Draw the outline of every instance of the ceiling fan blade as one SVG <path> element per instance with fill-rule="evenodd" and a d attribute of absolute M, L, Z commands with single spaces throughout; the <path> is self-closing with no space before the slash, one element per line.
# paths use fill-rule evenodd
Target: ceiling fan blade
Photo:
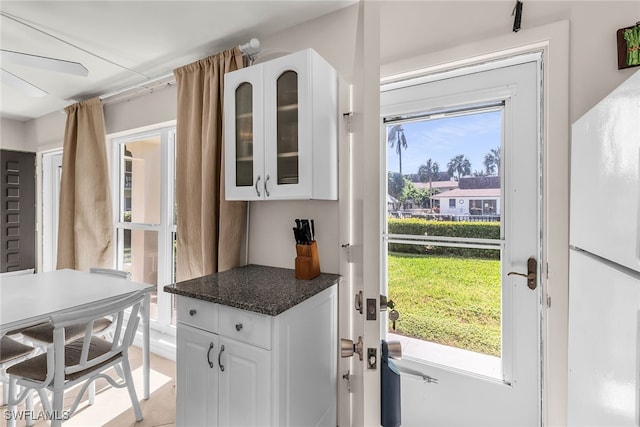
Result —
<path fill-rule="evenodd" d="M 47 92 L 24 80 L 7 71 L 3 69 L 0 69 L 0 81 L 16 88 L 23 92 L 29 96 L 34 97 L 43 97 L 47 95 Z"/>
<path fill-rule="evenodd" d="M 5 61 L 17 64 L 70 74 L 86 77 L 88 75 L 88 71 L 81 63 L 46 57 L 0 49 L 0 58 L 3 63 Z"/>

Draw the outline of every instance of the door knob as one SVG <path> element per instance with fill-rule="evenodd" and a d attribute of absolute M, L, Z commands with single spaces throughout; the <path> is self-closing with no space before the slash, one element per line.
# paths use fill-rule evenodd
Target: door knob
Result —
<path fill-rule="evenodd" d="M 359 337 L 357 342 L 354 344 L 353 340 L 345 339 L 341 339 L 340 349 L 341 353 L 341 357 L 344 358 L 353 356 L 354 352 L 358 354 L 361 362 L 363 359 L 363 344 L 362 337 Z"/>
<path fill-rule="evenodd" d="M 506 275 L 510 276 L 513 275 L 521 276 L 526 278 L 528 287 L 532 290 L 535 290 L 537 286 L 537 261 L 534 257 L 530 257 L 527 262 L 528 270 L 527 274 L 516 272 L 510 272 Z"/>

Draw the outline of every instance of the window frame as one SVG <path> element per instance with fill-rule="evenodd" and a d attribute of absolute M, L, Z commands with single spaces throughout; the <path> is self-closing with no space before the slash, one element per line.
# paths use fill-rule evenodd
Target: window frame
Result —
<path fill-rule="evenodd" d="M 175 265 L 173 243 L 177 228 L 174 215 L 175 195 L 176 122 L 172 121 L 153 126 L 129 130 L 108 136 L 111 150 L 111 169 L 112 201 L 114 224 L 114 242 L 116 242 L 113 264 L 115 268 L 121 268 L 123 261 L 123 237 L 124 230 L 141 231 L 156 231 L 158 240 L 157 283 L 157 314 L 156 319 L 150 319 L 150 327 L 164 334 L 175 336 L 175 299 L 172 294 L 163 292 L 164 285 L 173 283 L 175 279 L 175 273 L 171 267 Z M 160 172 L 161 176 L 160 193 L 160 224 L 125 222 L 123 216 L 124 194 L 120 185 L 120 174 L 124 167 L 124 147 L 127 143 L 151 137 L 160 137 Z"/>

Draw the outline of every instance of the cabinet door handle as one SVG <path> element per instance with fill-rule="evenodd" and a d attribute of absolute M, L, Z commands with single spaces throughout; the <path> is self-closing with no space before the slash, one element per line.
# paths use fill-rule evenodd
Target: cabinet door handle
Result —
<path fill-rule="evenodd" d="M 214 365 L 213 363 L 210 359 L 210 355 L 211 351 L 214 347 L 214 344 L 212 343 L 210 343 L 210 346 L 207 352 L 207 361 L 211 369 Z"/>
<path fill-rule="evenodd" d="M 235 326 L 235 328 L 238 332 L 242 330 L 243 328 L 243 324 L 241 323 L 237 323 Z"/>
<path fill-rule="evenodd" d="M 197 312 L 195 308 L 194 310 L 193 308 L 189 310 L 189 314 L 190 316 L 194 316 Z"/>
<path fill-rule="evenodd" d="M 270 176 L 268 175 L 266 175 L 264 186 L 265 193 L 268 198 L 270 195 L 269 190 L 268 192 L 267 184 L 270 178 Z"/>
<path fill-rule="evenodd" d="M 259 180 L 260 182 L 261 178 L 259 174 L 256 180 L 255 187 L 255 189 L 258 197 L 262 196 L 258 188 Z"/>
<path fill-rule="evenodd" d="M 218 364 L 221 371 L 224 371 L 225 369 L 223 365 L 221 363 L 221 357 L 222 353 L 225 349 L 224 345 L 223 344 L 220 348 L 220 350 L 218 356 Z"/>

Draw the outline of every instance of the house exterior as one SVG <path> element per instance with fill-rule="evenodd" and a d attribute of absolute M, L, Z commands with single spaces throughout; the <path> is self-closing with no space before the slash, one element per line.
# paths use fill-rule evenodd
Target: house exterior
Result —
<path fill-rule="evenodd" d="M 440 215 L 477 216 L 500 216 L 500 202 L 501 196 L 499 188 L 481 189 L 462 189 L 459 188 L 432 196 L 432 199 L 439 201 L 440 211 Z"/>
<path fill-rule="evenodd" d="M 431 67 L 462 58 L 490 54 L 498 50 L 520 47 L 528 31 L 541 36 L 534 41 L 539 46 L 549 39 L 565 54 L 551 61 L 553 69 L 545 82 L 548 93 L 559 98 L 545 114 L 552 123 L 544 160 L 547 221 L 545 229 L 547 263 L 554 270 L 545 286 L 554 302 L 549 304 L 542 328 L 546 334 L 544 353 L 545 386 L 542 401 L 544 425 L 565 425 L 567 401 L 568 285 L 568 207 L 569 125 L 587 111 L 603 96 L 628 77 L 634 70 L 617 70 L 615 66 L 615 46 L 611 44 L 616 29 L 637 20 L 638 2 L 607 1 L 583 2 L 529 2 L 524 12 L 526 27 L 515 37 L 511 30 L 513 4 L 508 2 L 481 1 L 464 3 L 464 9 L 456 2 L 380 2 L 379 21 L 360 23 L 357 5 L 297 27 L 287 29 L 260 39 L 264 46 L 292 51 L 312 46 L 337 69 L 342 80 L 354 85 L 356 93 L 364 93 L 368 101 L 377 99 L 379 77 Z M 293 258 L 290 231 L 291 217 L 316 218 L 316 225 L 327 230 L 318 238 L 323 271 L 339 273 L 343 264 L 341 246 L 356 244 L 365 260 L 377 259 L 377 248 L 369 248 L 360 241 L 349 241 L 347 209 L 342 208 L 349 200 L 334 202 L 260 202 L 251 204 L 250 236 L 248 243 L 248 262 L 291 268 Z M 105 106 L 107 133 L 112 135 L 133 129 L 142 129 L 176 120 L 176 86 Z M 65 116 L 56 112 L 27 122 L 2 119 L 0 141 L 3 148 L 41 153 L 62 148 Z M 351 163 L 368 162 L 369 167 L 341 167 L 340 183 L 350 183 L 351 173 L 362 188 L 379 180 L 370 147 L 377 147 L 376 108 L 362 101 L 353 105 L 357 115 L 365 114 L 364 127 L 360 122 L 354 128 L 354 147 L 366 146 L 355 153 Z M 450 188 L 437 196 L 443 210 L 453 201 L 455 208 L 471 214 L 471 201 L 480 200 L 482 212 L 495 202 L 496 214 L 500 214 L 499 191 Z M 359 215 L 354 224 L 374 224 L 364 234 L 379 236 L 376 204 L 387 202 L 374 191 L 365 191 L 354 185 L 355 213 Z M 363 34 L 376 42 L 376 58 L 367 57 L 359 37 Z M 363 282 L 378 284 L 375 268 L 365 268 Z M 558 32 L 552 24 L 571 21 L 571 32 Z M 407 396 L 403 404 L 430 401 L 426 396 Z M 42 198 L 38 191 L 38 231 L 42 230 Z M 341 161 L 347 158 L 349 144 L 345 143 L 340 154 Z M 375 75 L 364 84 L 362 75 L 375 69 Z M 365 62 L 360 70 L 353 66 L 358 61 Z M 349 338 L 350 330 L 341 329 L 340 333 Z M 352 296 L 346 285 L 343 297 Z M 451 37 L 451 28 L 456 28 L 456 37 Z M 347 141 L 346 131 L 340 137 Z M 590 49 L 575 49 L 579 45 Z"/>
<path fill-rule="evenodd" d="M 434 181 L 430 183 L 428 182 L 415 182 L 413 183 L 417 189 L 427 189 L 431 188 L 434 194 L 436 193 L 440 193 L 452 190 L 458 187 L 458 182 L 453 180 L 449 180 L 445 181 Z"/>
<path fill-rule="evenodd" d="M 460 179 L 459 183 L 454 181 L 456 183 L 456 187 L 446 191 L 433 195 L 432 198 L 439 207 L 441 215 L 494 217 L 499 218 L 501 211 L 501 200 L 500 177 L 496 176 L 488 176 L 486 177 L 465 177 Z"/>

